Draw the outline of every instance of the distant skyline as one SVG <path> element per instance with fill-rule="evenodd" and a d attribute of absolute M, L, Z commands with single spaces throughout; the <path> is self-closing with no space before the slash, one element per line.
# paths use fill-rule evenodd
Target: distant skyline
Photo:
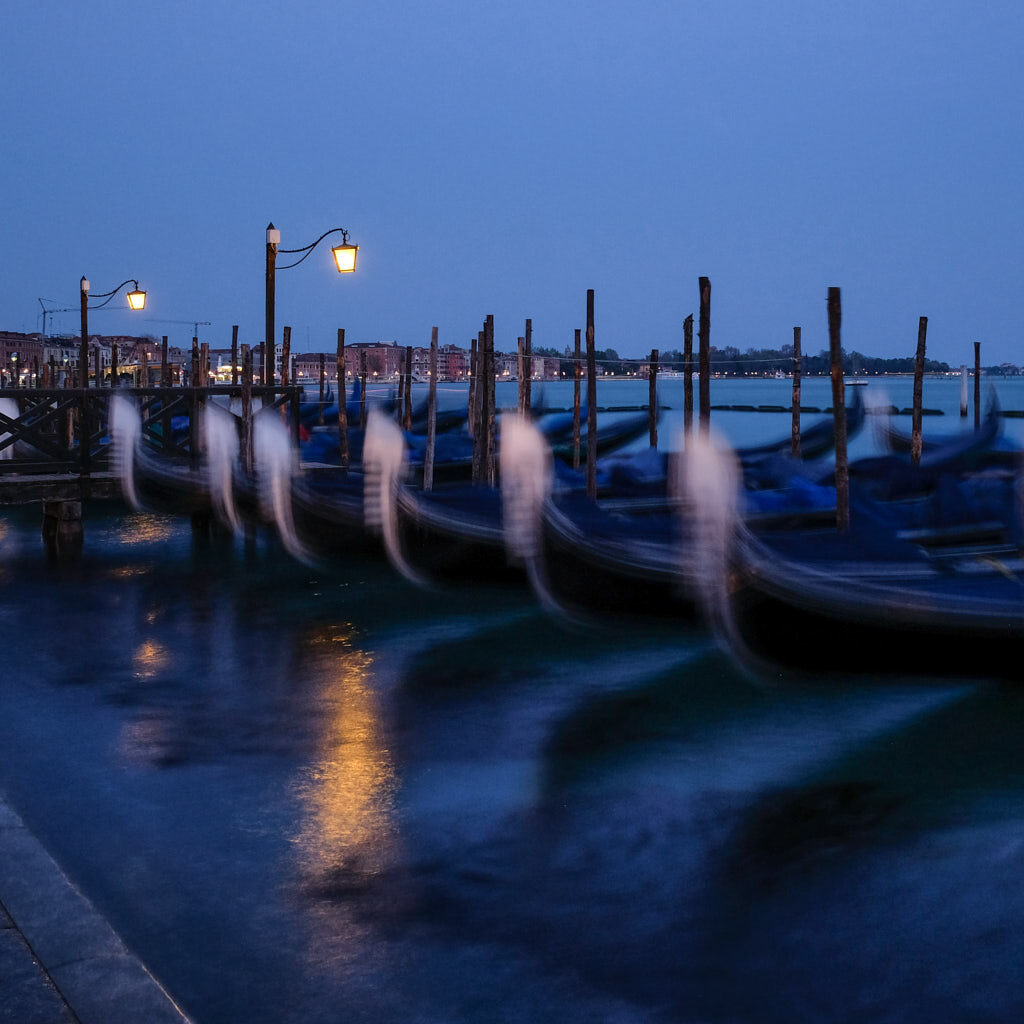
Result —
<path fill-rule="evenodd" d="M 82 273 L 99 293 L 133 277 L 150 293 L 145 313 L 96 312 L 89 322 L 93 332 L 168 335 L 174 344 L 187 344 L 195 320 L 213 322 L 201 335 L 222 348 L 238 323 L 241 341 L 257 345 L 263 336 L 265 227 L 273 220 L 287 249 L 304 246 L 330 227 L 346 227 L 361 248 L 357 273 L 340 277 L 331 267 L 328 240 L 304 264 L 278 274 L 277 326 L 291 325 L 294 351 L 331 349 L 339 326 L 350 340 L 426 345 L 436 323 L 441 342 L 467 346 L 487 313 L 495 314 L 497 347 L 511 351 L 530 316 L 536 345 L 563 349 L 584 321 L 586 289 L 596 289 L 596 344 L 631 358 L 682 345 L 682 320 L 697 309 L 697 278 L 712 278 L 712 344 L 781 348 L 799 324 L 807 353 L 827 347 L 825 296 L 830 284 L 843 288 L 843 347 L 882 357 L 913 353 L 919 315 L 929 316 L 928 356 L 955 365 L 973 362 L 973 341 L 982 342 L 982 363 L 1024 362 L 1022 295 L 1024 142 L 1019 129 L 1024 82 L 1017 51 L 1024 15 L 1019 4 L 754 2 L 521 3 L 507 7 L 438 0 L 433 3 L 185 3 L 169 7 L 41 0 L 5 14 L 4 188 L 6 256 L 0 282 L 0 329 L 34 331 L 42 324 L 37 297 L 74 308 Z M 53 330 L 78 331 L 76 313 L 56 314 Z"/>

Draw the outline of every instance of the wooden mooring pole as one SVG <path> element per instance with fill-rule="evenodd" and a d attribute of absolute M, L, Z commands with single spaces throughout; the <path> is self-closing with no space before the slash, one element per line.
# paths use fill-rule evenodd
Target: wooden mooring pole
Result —
<path fill-rule="evenodd" d="M 326 375 L 325 353 L 319 352 L 319 401 L 318 424 L 322 426 L 324 423 L 324 414 Z"/>
<path fill-rule="evenodd" d="M 413 346 L 406 346 L 405 359 L 406 385 L 404 419 L 404 428 L 411 431 L 412 423 L 412 395 L 411 391 L 412 381 L 413 351 Z"/>
<path fill-rule="evenodd" d="M 658 371 L 659 349 L 652 349 L 649 364 L 649 446 L 657 449 L 658 439 L 657 375 Z"/>
<path fill-rule="evenodd" d="M 366 393 L 368 372 L 367 374 L 367 352 L 365 348 L 360 348 L 360 381 L 361 385 L 360 392 L 360 411 L 359 424 L 360 430 L 365 431 L 367 415 L 367 397 Z"/>
<path fill-rule="evenodd" d="M 595 336 L 595 289 L 588 289 L 586 297 L 586 329 L 588 432 L 586 482 L 587 496 L 592 499 L 596 499 L 597 413 L 597 394 Z"/>
<path fill-rule="evenodd" d="M 517 369 L 518 388 L 517 397 L 517 411 L 522 416 L 526 407 L 525 402 L 526 385 L 525 376 L 525 338 L 520 336 L 517 340 L 517 358 L 518 356 Z"/>
<path fill-rule="evenodd" d="M 842 360 L 841 337 L 841 297 L 839 287 L 828 287 L 828 320 L 835 445 L 836 524 L 840 531 L 847 531 L 850 525 L 849 486 L 845 408 L 845 393 Z"/>
<path fill-rule="evenodd" d="M 252 397 L 253 371 L 252 354 L 248 345 L 243 344 L 241 350 L 241 411 L 242 433 L 241 439 L 242 455 L 242 461 L 247 475 L 251 475 L 254 461 Z"/>
<path fill-rule="evenodd" d="M 710 310 L 711 286 L 709 278 L 701 276 L 699 280 L 699 296 L 700 300 L 699 321 L 699 429 L 702 437 L 707 438 L 710 430 Z"/>
<path fill-rule="evenodd" d="M 467 421 L 469 437 L 475 438 L 477 427 L 477 406 L 476 402 L 478 390 L 479 366 L 479 345 L 480 335 L 475 338 L 471 339 L 469 384 L 467 400 Z"/>
<path fill-rule="evenodd" d="M 161 381 L 163 387 L 171 387 L 171 368 L 168 359 L 168 336 L 162 336 L 161 357 Z"/>
<path fill-rule="evenodd" d="M 427 419 L 427 438 L 424 462 L 424 470 L 423 489 L 428 492 L 432 490 L 436 436 L 436 400 L 438 327 L 432 327 L 430 349 Z"/>
<path fill-rule="evenodd" d="M 231 357 L 231 382 L 234 387 L 238 382 L 238 333 L 239 329 L 238 325 L 232 325 L 232 332 Z"/>
<path fill-rule="evenodd" d="M 291 326 L 284 326 L 283 331 L 283 339 L 281 361 L 281 381 L 282 385 L 287 386 L 291 383 L 290 366 L 291 352 Z"/>
<path fill-rule="evenodd" d="M 473 482 L 478 485 L 492 483 L 493 449 L 493 440 L 491 434 L 494 422 L 493 399 L 493 315 L 487 315 L 477 351 L 479 375 L 476 386 L 477 422 L 474 437 Z"/>
<path fill-rule="evenodd" d="M 345 341 L 345 330 L 340 328 L 337 331 L 337 345 L 336 364 L 338 395 L 339 460 L 340 465 L 343 469 L 347 469 L 349 465 L 349 448 L 348 444 L 346 366 Z"/>
<path fill-rule="evenodd" d="M 981 371 L 980 342 L 974 342 L 974 352 L 975 356 L 974 365 L 974 422 L 975 430 L 979 430 L 981 423 Z"/>
<path fill-rule="evenodd" d="M 962 363 L 961 368 L 961 382 L 960 405 L 960 417 L 966 419 L 968 415 L 968 373 L 966 365 Z"/>
<path fill-rule="evenodd" d="M 581 329 L 576 328 L 574 332 L 574 358 L 573 362 L 574 380 L 573 403 L 573 469 L 578 470 L 580 462 L 580 445 L 581 377 L 583 370 L 581 359 Z"/>
<path fill-rule="evenodd" d="M 801 455 L 801 420 L 800 416 L 802 356 L 801 345 L 801 327 L 793 326 L 793 366 L 791 448 L 791 454 L 794 459 L 799 459 Z"/>
<path fill-rule="evenodd" d="M 919 322 L 914 375 L 912 406 L 912 422 L 911 463 L 916 466 L 920 465 L 923 444 L 922 435 L 922 415 L 923 385 L 927 323 L 927 317 L 921 315 Z"/>
<path fill-rule="evenodd" d="M 684 430 L 684 438 L 688 440 L 692 433 L 693 423 L 693 315 L 691 314 L 685 318 L 683 326 L 684 345 L 683 352 L 683 372 L 684 376 L 683 385 Z"/>
<path fill-rule="evenodd" d="M 532 407 L 532 374 L 533 370 L 532 353 L 532 318 L 527 318 L 525 322 L 524 345 L 524 358 L 526 378 L 525 385 L 524 414 L 529 415 Z"/>
<path fill-rule="evenodd" d="M 488 399 L 487 408 L 487 443 L 486 458 L 487 484 L 492 487 L 496 486 L 497 478 L 496 398 L 496 371 L 494 341 L 494 315 L 488 315 L 485 326 L 486 372 Z"/>

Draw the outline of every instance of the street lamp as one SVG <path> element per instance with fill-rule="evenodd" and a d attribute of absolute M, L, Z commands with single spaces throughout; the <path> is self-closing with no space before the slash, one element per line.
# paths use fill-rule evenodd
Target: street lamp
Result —
<path fill-rule="evenodd" d="M 96 299 L 106 300 L 94 306 L 88 306 L 90 287 L 88 279 L 83 275 L 80 282 L 81 335 L 80 354 L 80 386 L 88 389 L 88 310 L 104 308 L 125 285 L 132 285 L 133 289 L 127 293 L 129 308 L 133 310 L 141 310 L 145 308 L 146 292 L 140 289 L 138 281 L 134 279 L 127 279 L 110 292 L 92 296 Z M 101 383 L 97 379 L 97 387 Z"/>
<path fill-rule="evenodd" d="M 304 261 L 321 241 L 329 235 L 340 232 L 342 236 L 342 244 L 331 249 L 338 273 L 353 273 L 356 268 L 358 245 L 348 244 L 348 229 L 338 228 L 330 229 L 308 246 L 293 250 L 279 250 L 280 232 L 271 222 L 267 226 L 266 239 L 266 325 L 264 358 L 262 371 L 264 383 L 274 384 L 274 371 L 276 269 L 291 269 Z M 278 252 L 291 255 L 304 254 L 293 263 L 278 268 L 276 261 Z"/>

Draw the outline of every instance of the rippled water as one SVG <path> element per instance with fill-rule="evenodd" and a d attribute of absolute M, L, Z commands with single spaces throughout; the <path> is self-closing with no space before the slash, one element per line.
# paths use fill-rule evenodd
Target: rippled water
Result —
<path fill-rule="evenodd" d="M 228 540 L 194 544 L 187 521 L 90 508 L 82 563 L 54 567 L 42 557 L 37 510 L 0 518 L 0 790 L 198 1024 L 246 1022 L 850 1021 L 1014 1021 L 1024 1014 L 1019 967 L 1024 949 L 1024 700 L 1012 686 L 746 679 L 697 630 L 624 620 L 591 632 L 569 631 L 541 614 L 526 591 L 512 586 L 417 592 L 374 558 L 345 560 L 313 572 L 264 540 L 253 553 Z"/>

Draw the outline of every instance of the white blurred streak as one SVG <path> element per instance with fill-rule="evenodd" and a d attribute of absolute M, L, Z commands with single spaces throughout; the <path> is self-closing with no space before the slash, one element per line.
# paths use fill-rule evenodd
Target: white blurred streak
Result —
<path fill-rule="evenodd" d="M 110 398 L 109 409 L 109 426 L 112 444 L 114 470 L 119 477 L 122 493 L 129 506 L 136 511 L 143 511 L 135 486 L 135 459 L 141 444 L 142 426 L 141 415 L 135 404 L 128 398 L 115 394 Z"/>
<path fill-rule="evenodd" d="M 236 532 L 240 532 L 241 524 L 235 507 L 233 483 L 234 472 L 239 453 L 239 439 L 236 419 L 219 404 L 209 402 L 202 420 L 206 452 L 211 502 L 218 517 Z"/>
<path fill-rule="evenodd" d="M 890 397 L 885 388 L 873 384 L 870 388 L 859 389 L 864 392 L 863 399 L 866 414 L 872 418 L 875 441 L 877 448 L 882 451 L 889 451 L 891 447 L 890 433 L 892 420 L 891 415 L 892 405 Z"/>
<path fill-rule="evenodd" d="M 574 616 L 562 605 L 549 586 L 543 556 L 542 529 L 545 506 L 551 496 L 553 487 L 553 464 L 549 445 L 532 421 L 519 413 L 503 415 L 499 443 L 499 461 L 504 541 L 510 562 L 523 562 L 533 591 L 545 611 L 571 621 L 576 621 Z"/>
<path fill-rule="evenodd" d="M 743 528 L 740 519 L 741 477 L 737 459 L 728 444 L 713 437 L 706 438 L 695 432 L 685 452 L 674 450 L 669 463 L 669 494 L 676 502 L 683 520 L 683 532 L 689 541 L 682 546 L 680 567 L 685 586 L 695 594 L 708 622 L 722 641 L 730 642 L 735 634 L 730 607 L 730 567 L 733 548 Z"/>
<path fill-rule="evenodd" d="M 502 418 L 502 428 L 499 435 L 499 456 L 504 540 L 511 559 L 529 562 L 538 558 L 541 554 L 540 529 L 544 503 L 551 494 L 551 457 L 550 450 L 543 436 L 530 420 L 518 414 L 509 413 Z"/>
<path fill-rule="evenodd" d="M 412 582 L 422 585 L 426 582 L 408 563 L 403 554 L 398 533 L 397 490 L 404 478 L 406 467 L 406 454 L 404 437 L 398 424 L 378 409 L 372 407 L 368 413 L 363 445 L 364 495 L 364 522 L 368 532 L 381 534 L 387 556 L 393 567 Z"/>
<path fill-rule="evenodd" d="M 295 530 L 291 501 L 291 488 L 292 478 L 297 469 L 297 453 L 292 449 L 288 428 L 272 410 L 254 418 L 254 438 L 255 460 L 259 489 L 261 513 L 265 519 L 271 519 L 276 523 L 284 548 L 297 559 L 307 563 L 310 559 Z"/>

